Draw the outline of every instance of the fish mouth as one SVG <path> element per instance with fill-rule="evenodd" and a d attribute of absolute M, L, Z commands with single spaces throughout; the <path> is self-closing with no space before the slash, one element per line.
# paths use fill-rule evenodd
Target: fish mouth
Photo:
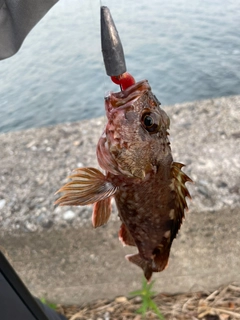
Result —
<path fill-rule="evenodd" d="M 122 106 L 127 106 L 131 104 L 143 94 L 143 93 L 151 90 L 151 88 L 147 80 L 143 80 L 138 82 L 126 89 L 122 91 L 115 93 L 111 93 L 107 96 L 105 97 L 106 105 L 106 110 L 109 111 L 118 108 Z"/>

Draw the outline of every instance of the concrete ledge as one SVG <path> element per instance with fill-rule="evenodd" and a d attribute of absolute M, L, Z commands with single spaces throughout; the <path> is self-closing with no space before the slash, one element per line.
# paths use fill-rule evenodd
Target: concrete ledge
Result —
<path fill-rule="evenodd" d="M 67 303 L 78 303 L 105 297 L 110 298 L 116 295 L 125 294 L 139 287 L 142 276 L 142 271 L 125 260 L 124 256 L 137 250 L 129 247 L 123 248 L 117 237 L 119 226 L 117 214 L 114 212 L 108 225 L 96 230 L 91 227 L 91 207 L 81 208 L 54 208 L 54 192 L 66 181 L 66 177 L 76 166 L 97 166 L 95 147 L 103 128 L 104 118 L 99 118 L 72 124 L 65 124 L 52 127 L 1 134 L 0 145 L 1 154 L 0 163 L 0 245 L 6 248 L 13 265 L 31 291 L 39 297 L 43 296 L 52 301 Z M 240 197 L 239 185 L 240 181 L 239 141 L 240 135 L 240 97 L 230 97 L 165 107 L 171 119 L 171 136 L 174 159 L 187 165 L 185 171 L 196 183 L 189 188 L 193 198 L 187 218 L 172 249 L 168 270 L 154 276 L 157 281 L 157 291 L 174 292 L 203 289 L 211 289 L 231 281 L 239 281 L 240 247 L 239 229 Z"/>
<path fill-rule="evenodd" d="M 16 235 L 8 235 L 1 240 L 1 244 L 6 248 L 14 266 L 32 293 L 40 297 L 45 297 L 51 301 L 59 302 L 67 304 L 85 302 L 100 298 L 112 298 L 118 295 L 126 295 L 131 291 L 140 287 L 142 276 L 141 270 L 124 259 L 125 254 L 136 252 L 135 248 L 123 247 L 116 236 L 120 223 L 112 222 L 105 227 L 94 230 L 90 227 L 68 230 L 49 231 Z M 173 293 L 200 290 L 204 289 L 209 290 L 233 281 L 240 282 L 239 266 L 240 262 L 240 239 L 238 235 L 240 208 L 232 210 L 228 209 L 211 213 L 207 212 L 191 213 L 184 225 L 178 237 L 174 242 L 167 271 L 153 275 L 156 282 L 155 289 L 159 292 L 168 292 Z"/>

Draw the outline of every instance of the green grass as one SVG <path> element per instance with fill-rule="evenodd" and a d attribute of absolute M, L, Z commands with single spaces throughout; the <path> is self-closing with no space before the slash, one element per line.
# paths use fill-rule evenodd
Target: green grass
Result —
<path fill-rule="evenodd" d="M 141 314 L 145 319 L 146 315 L 147 311 L 151 310 L 157 315 L 159 319 L 164 320 L 164 318 L 157 306 L 155 302 L 152 299 L 156 294 L 152 289 L 154 282 L 153 280 L 149 285 L 144 277 L 142 284 L 142 288 L 139 290 L 131 292 L 130 293 L 131 296 L 139 296 L 142 298 L 142 302 L 141 306 L 137 311 L 137 313 Z"/>
<path fill-rule="evenodd" d="M 53 303 L 48 302 L 45 298 L 41 298 L 40 301 L 44 304 L 51 308 L 52 309 L 56 311 L 57 307 L 57 305 Z"/>

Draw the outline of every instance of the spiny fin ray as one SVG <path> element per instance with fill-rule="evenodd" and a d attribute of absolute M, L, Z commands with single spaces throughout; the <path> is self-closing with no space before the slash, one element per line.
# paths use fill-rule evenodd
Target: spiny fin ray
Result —
<path fill-rule="evenodd" d="M 188 209 L 187 203 L 185 198 L 187 197 L 191 199 L 190 193 L 185 185 L 186 182 L 193 182 L 190 177 L 187 176 L 181 169 L 184 165 L 180 163 L 176 162 L 173 162 L 171 168 L 172 176 L 174 180 L 173 187 L 176 194 L 174 213 L 174 223 L 173 228 L 171 234 L 171 241 L 175 238 L 182 223 L 183 218 L 185 217 L 184 212 L 185 209 Z"/>
<path fill-rule="evenodd" d="M 110 216 L 111 212 L 111 197 L 108 197 L 108 198 L 101 200 L 95 203 L 93 209 L 92 220 L 92 224 L 94 228 L 96 228 L 101 226 L 104 224 L 106 224 Z"/>
<path fill-rule="evenodd" d="M 112 196 L 116 192 L 117 188 L 107 181 L 106 177 L 98 170 L 94 168 L 79 168 L 74 171 L 74 174 L 69 177 L 73 180 L 66 184 L 55 193 L 64 192 L 65 194 L 54 203 L 61 206 L 70 205 L 76 206 L 81 205 L 85 205 L 92 204 L 98 201 L 100 201 Z"/>

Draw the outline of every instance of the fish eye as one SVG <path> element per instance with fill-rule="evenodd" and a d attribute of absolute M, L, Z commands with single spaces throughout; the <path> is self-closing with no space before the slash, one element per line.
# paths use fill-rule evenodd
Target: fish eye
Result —
<path fill-rule="evenodd" d="M 154 122 L 153 118 L 149 115 L 146 115 L 143 120 L 145 127 L 151 128 L 153 126 Z"/>
<path fill-rule="evenodd" d="M 159 122 L 155 114 L 148 111 L 145 111 L 142 116 L 142 117 L 141 121 L 143 126 L 148 132 L 152 133 L 156 133 L 158 131 L 159 127 Z"/>

